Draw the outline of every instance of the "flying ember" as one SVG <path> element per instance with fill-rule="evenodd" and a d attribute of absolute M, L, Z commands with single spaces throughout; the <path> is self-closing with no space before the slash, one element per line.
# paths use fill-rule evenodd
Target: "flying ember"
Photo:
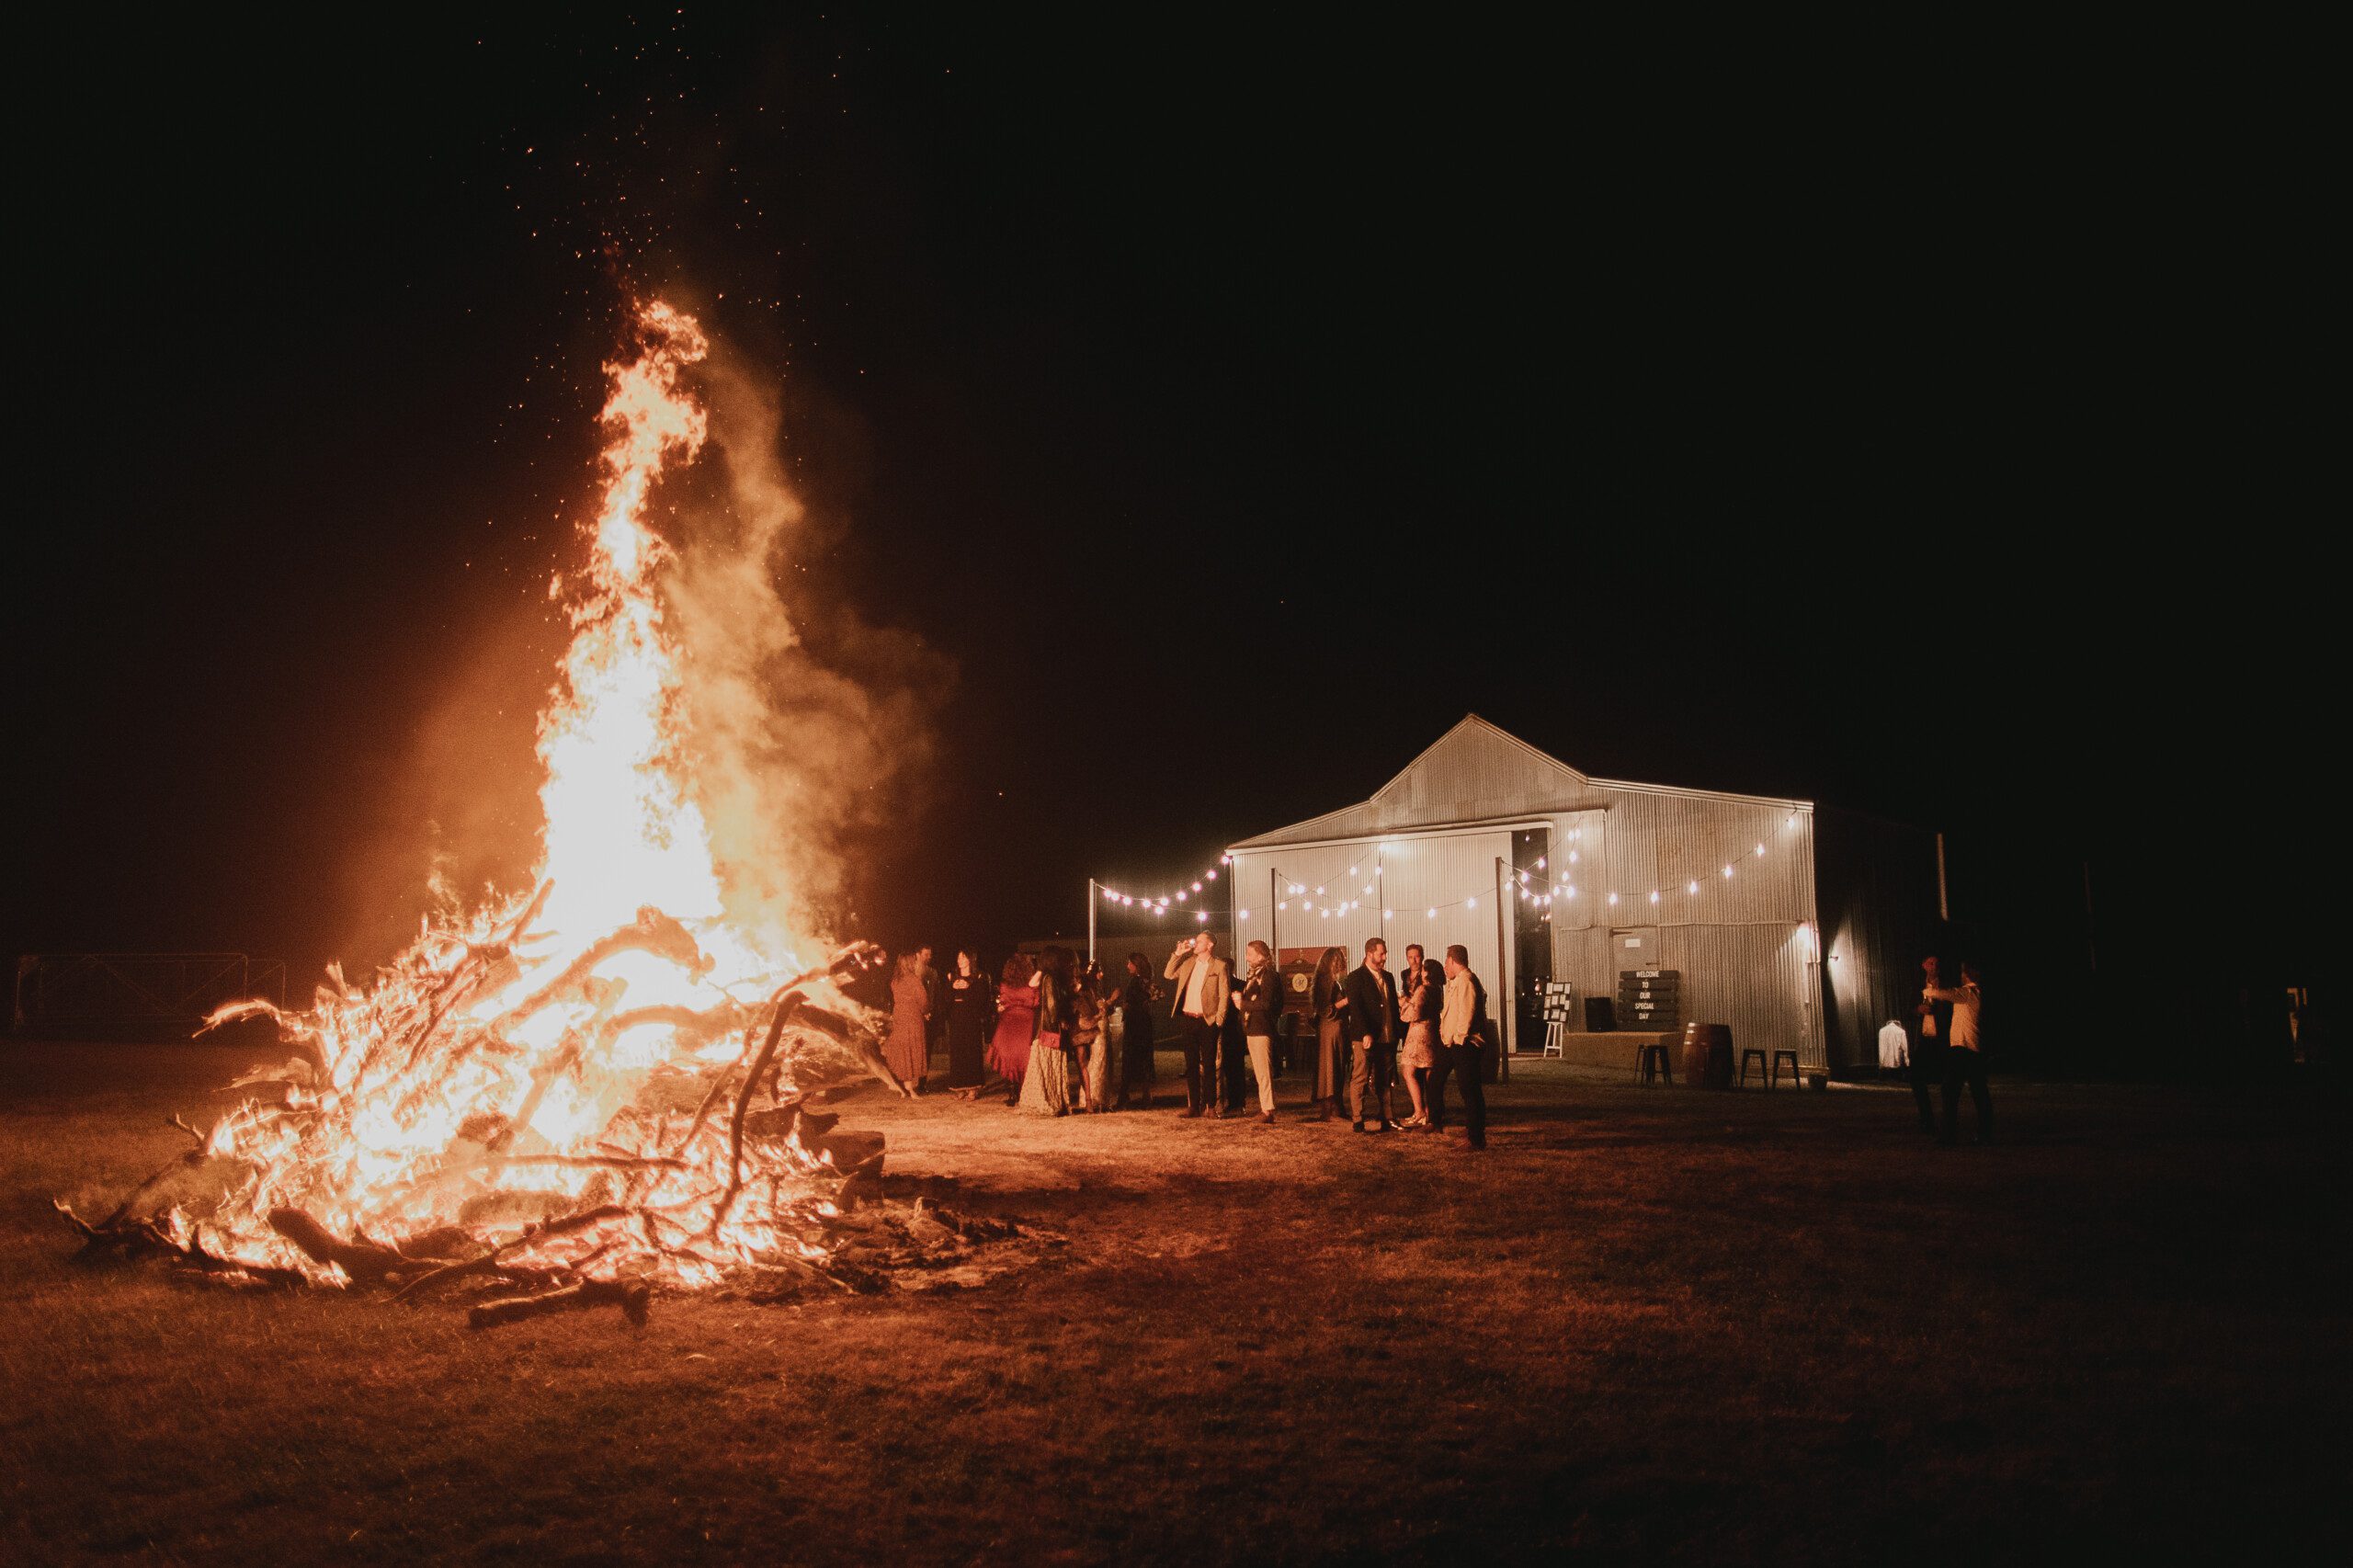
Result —
<path fill-rule="evenodd" d="M 303 1054 L 239 1081 L 267 1092 L 220 1120 L 188 1161 L 214 1173 L 206 1193 L 140 1206 L 171 1184 L 158 1178 L 95 1227 L 66 1212 L 95 1244 L 130 1238 L 221 1273 L 284 1281 L 404 1280 L 411 1290 L 451 1275 L 581 1291 L 693 1287 L 747 1271 L 810 1272 L 829 1256 L 824 1238 L 859 1161 L 804 1096 L 870 1074 L 904 1092 L 875 1050 L 875 1021 L 835 983 L 875 959 L 858 943 L 813 962 L 730 924 L 722 903 L 723 879 L 686 758 L 682 664 L 665 622 L 662 585 L 671 549 L 647 520 L 665 468 L 691 464 L 706 439 L 706 416 L 682 379 L 709 351 L 696 320 L 657 301 L 636 313 L 634 358 L 608 365 L 601 495 L 570 611 L 574 631 L 538 733 L 544 836 L 530 887 L 466 915 L 428 920 L 417 941 L 365 986 L 333 971 L 306 1012 L 237 1003 L 210 1022 L 267 1014 Z"/>

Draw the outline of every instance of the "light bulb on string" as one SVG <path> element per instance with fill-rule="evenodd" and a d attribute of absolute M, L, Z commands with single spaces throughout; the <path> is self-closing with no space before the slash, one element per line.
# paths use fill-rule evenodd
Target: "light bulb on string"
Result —
<path fill-rule="evenodd" d="M 1466 908 L 1472 909 L 1476 909 L 1476 901 L 1475 897 L 1469 897 L 1464 901 Z"/>
<path fill-rule="evenodd" d="M 1384 922 L 1391 920 L 1394 918 L 1394 911 L 1384 909 L 1382 913 L 1382 918 Z"/>
<path fill-rule="evenodd" d="M 1758 843 L 1755 848 L 1755 853 L 1756 857 L 1761 858 L 1766 854 L 1766 847 L 1762 843 Z"/>
<path fill-rule="evenodd" d="M 1614 891 L 1608 895 L 1608 903 L 1613 906 L 1619 903 L 1619 896 Z"/>
<path fill-rule="evenodd" d="M 1437 913 L 1436 907 L 1431 907 L 1426 911 L 1426 919 L 1434 919 Z"/>
<path fill-rule="evenodd" d="M 1202 885 L 1199 881 L 1196 881 L 1191 884 L 1191 891 L 1196 892 L 1202 891 Z"/>
<path fill-rule="evenodd" d="M 1535 864 L 1536 869 L 1540 870 L 1546 869 L 1547 864 L 1547 860 L 1545 857 L 1540 857 Z"/>
<path fill-rule="evenodd" d="M 1212 868 L 1205 872 L 1206 879 L 1214 880 L 1218 877 L 1218 871 Z"/>
<path fill-rule="evenodd" d="M 1247 920 L 1250 916 L 1250 912 L 1246 909 L 1243 909 L 1236 912 L 1236 918 L 1239 920 Z"/>
<path fill-rule="evenodd" d="M 1734 874 L 1734 868 L 1728 863 L 1722 867 L 1722 876 L 1726 879 L 1731 879 Z"/>
<path fill-rule="evenodd" d="M 1649 896 L 1649 901 L 1654 904 L 1658 903 L 1660 895 L 1657 891 L 1654 890 Z"/>
<path fill-rule="evenodd" d="M 1699 891 L 1699 883 L 1695 880 L 1688 882 L 1687 892 L 1691 894 L 1696 894 Z"/>
<path fill-rule="evenodd" d="M 1287 911 L 1288 907 L 1288 901 L 1279 901 L 1277 907 L 1279 912 Z"/>

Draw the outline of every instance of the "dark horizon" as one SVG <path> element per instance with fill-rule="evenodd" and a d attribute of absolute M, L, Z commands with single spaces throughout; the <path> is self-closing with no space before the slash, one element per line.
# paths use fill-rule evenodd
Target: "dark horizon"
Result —
<path fill-rule="evenodd" d="M 631 290 L 678 290 L 728 352 L 778 378 L 789 461 L 828 541 L 801 590 L 824 644 L 842 607 L 944 666 L 926 797 L 854 844 L 856 936 L 991 946 L 1084 925 L 1088 877 L 1142 885 L 1191 872 L 1225 843 L 1360 800 L 1472 710 L 1589 775 L 1811 800 L 1946 830 L 1969 939 L 2063 988 L 2160 984 L 2193 941 L 2202 981 L 2309 979 L 2319 952 L 2317 733 L 2328 583 L 2307 564 L 2317 409 L 2296 371 L 2302 222 L 2198 148 L 2196 126 L 2066 79 L 2017 79 L 1995 129 L 1964 109 L 1984 84 L 1913 63 L 1736 85 L 1732 70 L 1600 72 L 1552 40 L 1161 37 L 857 14 L 758 25 L 686 15 L 463 28 L 423 20 L 335 59 L 179 20 L 123 39 L 53 19 L 28 44 L 56 151 L 19 161 L 29 217 L 35 418 L 22 442 L 6 732 L 17 743 L 5 930 L 9 951 L 209 948 L 368 965 L 415 925 L 433 840 L 514 837 L 534 712 L 561 639 L 544 595 L 588 494 L 599 380 Z M 2103 977 L 2076 956 L 2088 877 Z"/>

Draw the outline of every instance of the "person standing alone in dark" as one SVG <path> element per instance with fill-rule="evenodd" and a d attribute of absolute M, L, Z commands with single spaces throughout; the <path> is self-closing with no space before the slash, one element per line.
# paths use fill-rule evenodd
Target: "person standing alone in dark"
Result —
<path fill-rule="evenodd" d="M 1952 1005 L 1929 998 L 1940 984 L 1938 959 L 1932 955 L 1922 960 L 1925 992 L 1916 1008 L 1916 1017 L 1909 1047 L 1909 1075 L 1922 1131 L 1934 1134 L 1938 1130 L 1933 1096 L 1943 1080 L 1946 1049 L 1951 1031 Z"/>
<path fill-rule="evenodd" d="M 1957 1142 L 1958 1099 L 1961 1085 L 1966 1082 L 1972 1093 L 1976 1120 L 1975 1142 L 1983 1146 L 1993 1142 L 1991 1105 L 1981 1039 L 1982 996 L 1976 965 L 1965 961 L 1961 967 L 1963 984 L 1957 988 L 1942 989 L 1932 983 L 1924 990 L 1924 998 L 1950 1005 L 1950 1035 L 1947 1041 L 1942 1083 L 1942 1123 L 1938 1142 L 1949 1146 Z"/>
<path fill-rule="evenodd" d="M 1459 1079 L 1464 1098 L 1467 1140 L 1471 1150 L 1485 1149 L 1484 1068 L 1493 1036 L 1483 985 L 1469 967 L 1467 948 L 1457 943 L 1448 948 L 1444 967 L 1446 982 L 1438 1030 L 1438 1062 L 1432 1075 L 1430 1096 L 1433 1131 L 1442 1130 L 1445 1119 L 1445 1085 L 1449 1074 Z"/>
<path fill-rule="evenodd" d="M 1395 984 L 1385 970 L 1387 944 L 1377 937 L 1366 941 L 1364 964 L 1347 977 L 1347 1027 L 1352 1048 L 1352 1066 L 1348 1087 L 1350 1116 L 1358 1132 L 1385 1132 L 1394 1130 L 1389 1112 L 1395 1049 L 1402 1035 L 1399 997 Z M 1377 1118 L 1368 1115 L 1368 1100 L 1378 1109 Z"/>
<path fill-rule="evenodd" d="M 1172 1012 L 1183 1032 L 1188 1093 L 1187 1117 L 1199 1118 L 1206 1109 L 1212 1118 L 1222 1117 L 1219 1081 L 1220 1043 L 1229 1002 L 1229 966 L 1214 953 L 1214 939 L 1205 931 L 1177 945 L 1165 969 L 1164 978 L 1175 983 Z"/>

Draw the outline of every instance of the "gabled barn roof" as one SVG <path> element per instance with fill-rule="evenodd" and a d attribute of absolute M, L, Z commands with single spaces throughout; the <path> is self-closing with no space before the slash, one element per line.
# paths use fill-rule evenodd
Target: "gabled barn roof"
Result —
<path fill-rule="evenodd" d="M 1365 801 L 1245 839 L 1229 847 L 1236 851 L 1329 840 L 1448 828 L 1608 807 L 1612 793 L 1637 791 L 1810 809 L 1810 802 L 1593 778 L 1473 713 L 1469 713 Z"/>

